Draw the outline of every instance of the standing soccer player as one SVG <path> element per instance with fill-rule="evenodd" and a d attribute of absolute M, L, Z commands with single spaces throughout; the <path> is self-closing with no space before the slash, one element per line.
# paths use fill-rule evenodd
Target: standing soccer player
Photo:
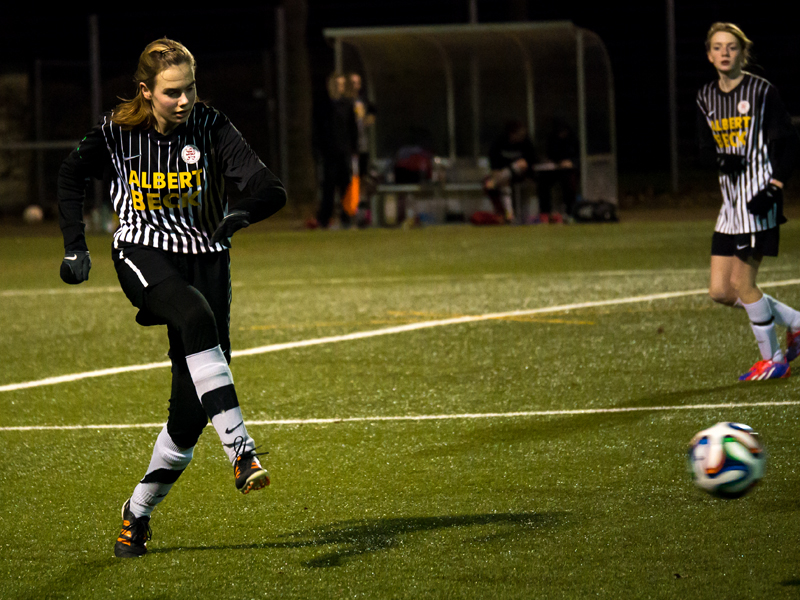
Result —
<path fill-rule="evenodd" d="M 715 149 L 723 202 L 713 234 L 709 292 L 712 300 L 725 305 L 743 307 L 747 312 L 762 358 L 738 379 L 744 381 L 783 378 L 790 376 L 790 362 L 800 354 L 800 312 L 762 293 L 755 282 L 763 256 L 778 256 L 779 226 L 783 221 L 783 188 L 796 162 L 800 145 L 789 116 L 775 87 L 764 79 L 744 71 L 748 63 L 752 44 L 739 27 L 730 23 L 714 23 L 709 31 L 706 40 L 707 57 L 717 71 L 718 79 L 704 86 L 697 94 L 699 126 L 701 146 Z M 787 346 L 785 354 L 779 345 L 775 324 L 787 327 Z"/>
<path fill-rule="evenodd" d="M 269 485 L 269 475 L 257 458 L 254 441 L 247 433 L 230 369 L 230 237 L 240 229 L 270 216 L 285 205 L 286 194 L 279 180 L 269 171 L 223 114 L 197 100 L 194 57 L 181 43 L 162 38 L 148 45 L 141 55 L 135 76 L 137 95 L 106 114 L 62 164 L 58 181 L 60 222 L 65 248 L 60 277 L 69 285 L 87 281 L 91 265 L 82 219 L 86 179 L 112 171 L 110 195 L 120 223 L 113 240 L 113 259 L 121 287 L 138 312 L 136 319 L 142 326 L 167 324 L 172 381 L 168 420 L 156 440 L 150 464 L 122 510 L 123 526 L 115 545 L 116 557 L 141 557 L 151 536 L 150 516 L 191 461 L 195 444 L 210 419 L 234 468 L 235 487 L 243 493 Z M 226 189 L 229 184 L 239 189 L 242 199 L 229 208 Z"/>

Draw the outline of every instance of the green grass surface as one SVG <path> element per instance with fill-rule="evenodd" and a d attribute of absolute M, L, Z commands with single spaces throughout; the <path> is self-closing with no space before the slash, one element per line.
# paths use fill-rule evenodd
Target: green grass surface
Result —
<path fill-rule="evenodd" d="M 139 560 L 114 559 L 113 543 L 120 526 L 119 509 L 145 471 L 158 427 L 128 427 L 166 420 L 169 369 L 160 368 L 0 392 L 0 598 L 88 598 L 796 598 L 800 590 L 800 455 L 797 450 L 800 405 L 765 406 L 758 403 L 798 401 L 797 377 L 775 382 L 738 384 L 737 377 L 759 357 L 744 311 L 716 307 L 703 293 L 606 305 L 603 301 L 701 289 L 707 285 L 711 221 L 696 223 L 624 223 L 613 225 L 306 232 L 248 230 L 234 237 L 232 332 L 234 351 L 463 316 L 596 302 L 597 306 L 465 323 L 236 357 L 231 365 L 250 432 L 267 450 L 273 485 L 245 497 L 235 491 L 230 467 L 211 428 L 202 437 L 189 468 L 153 516 L 149 555 Z M 166 331 L 134 324 L 135 310 L 118 288 L 106 236 L 89 239 L 94 265 L 87 284 L 66 287 L 57 277 L 62 245 L 57 237 L 0 237 L 0 329 L 2 333 L 0 387 L 93 370 L 166 361 Z M 753 493 L 737 501 L 717 501 L 694 488 L 685 469 L 685 445 L 695 432 L 721 420 L 743 421 L 760 432 L 769 454 L 766 478 Z M 793 220 L 784 228 L 781 257 L 764 262 L 760 282 L 783 282 L 800 277 L 800 222 Z M 800 285 L 764 288 L 791 305 L 800 306 Z M 575 413 L 583 409 L 633 409 L 626 412 Z"/>

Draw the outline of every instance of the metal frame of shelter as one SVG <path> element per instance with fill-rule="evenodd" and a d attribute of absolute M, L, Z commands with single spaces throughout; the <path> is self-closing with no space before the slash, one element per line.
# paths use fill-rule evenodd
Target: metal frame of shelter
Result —
<path fill-rule="evenodd" d="M 479 160 L 507 120 L 518 119 L 524 121 L 537 147 L 543 147 L 549 121 L 556 116 L 567 123 L 578 136 L 580 152 L 580 191 L 584 199 L 617 202 L 617 163 L 614 86 L 610 60 L 602 40 L 592 32 L 566 21 L 489 24 L 470 24 L 374 28 L 328 28 L 322 33 L 334 47 L 336 71 L 361 73 L 368 99 L 378 107 L 378 122 L 372 132 L 371 147 L 373 158 L 390 157 L 400 145 L 419 142 L 409 131 L 423 132 L 431 151 L 452 161 Z"/>

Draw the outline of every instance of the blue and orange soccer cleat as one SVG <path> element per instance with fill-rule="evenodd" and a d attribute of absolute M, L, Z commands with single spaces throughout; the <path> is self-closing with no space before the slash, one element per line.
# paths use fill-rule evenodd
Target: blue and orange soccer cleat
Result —
<path fill-rule="evenodd" d="M 739 377 L 739 381 L 749 381 L 775 379 L 788 378 L 791 374 L 790 366 L 788 361 L 777 362 L 770 360 L 762 360 L 754 364 L 746 373 Z"/>
<path fill-rule="evenodd" d="M 800 355 L 800 330 L 793 332 L 791 330 L 787 330 L 786 337 L 787 344 L 786 353 L 786 359 L 791 362 Z"/>

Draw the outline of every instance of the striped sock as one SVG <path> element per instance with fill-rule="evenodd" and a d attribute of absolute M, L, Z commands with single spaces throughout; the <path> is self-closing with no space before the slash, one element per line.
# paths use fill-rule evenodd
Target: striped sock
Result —
<path fill-rule="evenodd" d="M 248 434 L 246 429 L 236 393 L 231 372 L 220 346 L 185 357 L 186 361 L 199 398 L 219 437 L 231 463 L 236 462 L 237 438 L 244 438 L 240 449 L 242 453 L 254 450 L 255 444 Z"/>
<path fill-rule="evenodd" d="M 131 498 L 130 509 L 136 517 L 150 516 L 154 509 L 165 497 L 192 459 L 193 453 L 193 448 L 184 449 L 176 446 L 169 435 L 165 426 L 159 434 L 153 449 L 152 457 L 145 476 L 135 488 Z"/>

